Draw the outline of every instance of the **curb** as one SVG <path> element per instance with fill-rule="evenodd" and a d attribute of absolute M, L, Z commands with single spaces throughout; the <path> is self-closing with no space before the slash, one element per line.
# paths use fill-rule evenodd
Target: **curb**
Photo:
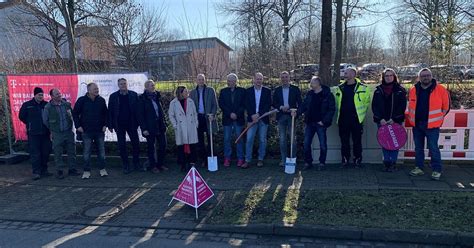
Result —
<path fill-rule="evenodd" d="M 427 230 L 403 229 L 388 229 L 364 228 L 345 226 L 292 225 L 284 224 L 250 224 L 238 225 L 198 224 L 193 226 L 184 224 L 164 223 L 154 227 L 140 224 L 129 223 L 128 225 L 108 223 L 99 225 L 88 223 L 84 221 L 53 221 L 31 220 L 7 219 L 0 219 L 3 221 L 12 221 L 59 224 L 67 224 L 110 227 L 134 227 L 148 229 L 171 229 L 202 232 L 204 231 L 221 233 L 226 232 L 233 233 L 263 235 L 288 236 L 306 237 L 328 239 L 344 239 L 349 240 L 372 241 L 403 243 L 414 243 L 430 245 L 443 245 L 467 247 L 474 247 L 474 233 L 449 231 Z"/>

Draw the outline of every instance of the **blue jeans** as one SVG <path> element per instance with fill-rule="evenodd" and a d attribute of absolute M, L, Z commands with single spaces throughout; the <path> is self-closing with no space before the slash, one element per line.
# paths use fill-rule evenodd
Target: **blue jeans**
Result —
<path fill-rule="evenodd" d="M 438 146 L 438 142 L 440 133 L 440 129 L 436 128 L 428 129 L 424 127 L 419 127 L 415 126 L 413 129 L 413 134 L 415 146 L 415 160 L 417 168 L 424 169 L 424 161 L 425 157 L 424 153 L 425 141 L 425 137 L 426 137 L 428 149 L 431 154 L 431 166 L 433 171 L 440 172 L 442 171 L 441 154 Z"/>
<path fill-rule="evenodd" d="M 91 152 L 92 142 L 95 141 L 93 142 L 97 145 L 98 155 L 99 169 L 104 169 L 105 167 L 105 155 L 104 136 L 105 136 L 103 132 L 99 132 L 101 133 L 83 133 L 82 136 L 84 148 L 83 150 L 84 162 L 84 171 L 89 171 L 91 170 L 90 163 Z"/>
<path fill-rule="evenodd" d="M 311 147 L 314 135 L 317 133 L 320 145 L 320 154 L 319 161 L 321 164 L 325 164 L 326 159 L 327 155 L 327 139 L 326 130 L 327 128 L 316 123 L 312 123 L 310 124 L 306 124 L 305 128 L 304 139 L 304 146 L 305 162 L 311 165 L 313 161 L 312 155 L 312 151 Z"/>
<path fill-rule="evenodd" d="M 383 161 L 385 162 L 389 162 L 395 164 L 398 158 L 398 156 L 399 150 L 387 150 L 383 148 L 382 149 L 383 157 Z M 378 125 L 379 129 L 381 125 L 379 123 Z"/>
<path fill-rule="evenodd" d="M 262 121 L 259 121 L 259 122 L 250 128 L 247 133 L 246 150 L 246 162 L 251 162 L 253 149 L 254 139 L 257 132 L 258 130 L 259 136 L 259 143 L 258 156 L 258 160 L 263 160 L 265 156 L 266 150 L 267 136 L 268 124 L 266 124 Z"/>
<path fill-rule="evenodd" d="M 282 162 L 285 163 L 288 152 L 287 153 L 288 148 L 287 139 L 287 135 L 291 136 L 291 123 L 292 119 L 290 115 L 282 115 L 278 121 L 279 139 L 280 150 Z M 296 145 L 294 140 L 293 145 L 293 154 L 289 155 L 293 158 L 295 157 L 295 149 Z"/>
<path fill-rule="evenodd" d="M 237 136 L 242 132 L 243 126 L 239 125 L 238 123 L 234 121 L 231 125 L 225 126 L 223 127 L 224 131 L 224 157 L 230 159 L 232 155 L 232 143 L 231 138 Z M 244 159 L 243 143 L 241 139 L 237 144 L 236 147 L 237 159 L 242 160 Z"/>

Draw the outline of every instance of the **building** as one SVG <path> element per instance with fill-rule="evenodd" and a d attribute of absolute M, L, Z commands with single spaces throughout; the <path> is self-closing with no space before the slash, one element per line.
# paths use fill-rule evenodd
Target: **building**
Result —
<path fill-rule="evenodd" d="M 178 80 L 194 78 L 200 73 L 204 73 L 208 79 L 222 79 L 228 74 L 230 69 L 229 62 L 229 52 L 233 50 L 222 41 L 215 37 L 210 38 L 204 38 L 172 41 L 151 43 L 147 45 L 147 50 L 144 55 L 138 59 L 136 68 L 142 71 L 146 71 L 151 75 L 161 81 L 166 80 Z M 120 67 L 120 58 L 118 64 Z"/>

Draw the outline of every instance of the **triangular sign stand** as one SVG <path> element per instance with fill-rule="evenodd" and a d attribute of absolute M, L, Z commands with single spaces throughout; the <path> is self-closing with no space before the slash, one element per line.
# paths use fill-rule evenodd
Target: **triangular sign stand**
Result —
<path fill-rule="evenodd" d="M 179 201 L 194 208 L 196 212 L 196 219 L 198 219 L 198 208 L 205 202 L 213 196 L 215 196 L 213 192 L 204 180 L 195 167 L 192 167 L 189 171 L 180 185 L 171 200 L 168 206 L 170 206 L 173 200 Z"/>

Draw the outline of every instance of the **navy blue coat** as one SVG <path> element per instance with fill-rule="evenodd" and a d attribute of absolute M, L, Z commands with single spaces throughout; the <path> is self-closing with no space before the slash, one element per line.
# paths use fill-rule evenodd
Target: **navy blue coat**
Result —
<path fill-rule="evenodd" d="M 144 93 L 139 96 L 138 107 L 138 121 L 140 128 L 142 132 L 146 130 L 152 135 L 164 134 L 166 131 L 165 113 L 164 113 L 161 102 L 160 103 L 161 96 L 159 92 L 156 92 L 157 96 L 157 101 L 159 116 L 157 117 L 152 101 L 147 97 L 145 93 Z"/>
<path fill-rule="evenodd" d="M 245 89 L 241 87 L 235 87 L 234 92 L 234 100 L 232 104 L 231 90 L 228 86 L 227 88 L 222 89 L 219 95 L 219 107 L 221 108 L 223 116 L 222 117 L 222 122 L 223 126 L 231 125 L 233 121 L 230 117 L 230 113 L 234 113 L 238 116 L 236 122 L 240 125 L 245 125 L 245 119 L 244 115 L 245 109 L 244 105 Z"/>
<path fill-rule="evenodd" d="M 109 96 L 108 111 L 109 109 L 109 128 L 111 128 L 115 129 L 118 127 L 119 107 L 119 97 L 120 91 L 116 91 Z M 130 117 L 129 124 L 131 124 L 131 127 L 135 129 L 138 128 L 137 112 L 138 104 L 138 95 L 136 92 L 129 90 L 128 93 L 129 102 L 130 110 Z"/>
<path fill-rule="evenodd" d="M 290 85 L 289 90 L 288 103 L 290 108 L 296 108 L 294 109 L 300 108 L 300 107 L 302 103 L 301 93 L 300 89 L 296 86 L 292 85 Z M 280 109 L 280 107 L 284 105 L 284 101 L 282 91 L 282 86 L 278 86 L 274 91 L 273 98 L 273 107 L 276 109 Z M 282 113 L 281 111 L 277 113 L 277 121 L 282 115 L 287 114 L 285 115 L 290 115 L 290 112 L 286 113 Z"/>
<path fill-rule="evenodd" d="M 19 115 L 19 119 L 26 125 L 27 135 L 44 135 L 49 134 L 48 128 L 43 124 L 42 117 L 42 113 L 47 102 L 43 101 L 38 104 L 34 98 L 23 103 L 20 109 Z"/>
<path fill-rule="evenodd" d="M 256 108 L 255 97 L 254 86 L 251 87 L 246 89 L 244 105 L 247 112 L 247 120 L 248 122 L 252 122 L 252 120 L 251 116 L 255 114 L 256 114 Z M 265 87 L 262 86 L 262 90 L 260 100 L 259 106 L 258 113 L 261 116 L 267 112 L 270 111 L 272 104 L 271 94 L 271 90 L 269 88 Z M 269 116 L 265 116 L 262 120 L 265 124 L 269 124 Z"/>

